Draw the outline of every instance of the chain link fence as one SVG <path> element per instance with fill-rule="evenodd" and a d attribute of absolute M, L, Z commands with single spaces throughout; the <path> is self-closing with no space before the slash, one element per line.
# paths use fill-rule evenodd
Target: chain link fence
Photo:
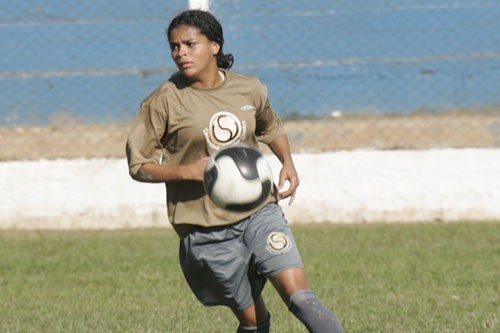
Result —
<path fill-rule="evenodd" d="M 293 150 L 313 152 L 358 149 L 421 149 L 451 147 L 500 147 L 500 1 L 468 0 L 371 1 L 291 0 L 252 1 L 248 0 L 201 0 L 221 21 L 225 34 L 225 51 L 234 54 L 235 64 L 232 70 L 257 76 L 268 86 L 271 102 L 285 122 Z M 171 18 L 189 6 L 188 0 L 160 1 L 117 0 L 109 1 L 0 1 L 0 160 L 112 157 L 123 157 L 125 138 L 141 101 L 176 70 L 170 58 L 165 30 Z"/>

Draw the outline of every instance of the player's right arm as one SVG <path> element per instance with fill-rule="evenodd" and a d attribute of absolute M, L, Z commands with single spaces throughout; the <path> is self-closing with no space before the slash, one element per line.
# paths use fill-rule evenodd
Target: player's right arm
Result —
<path fill-rule="evenodd" d="M 195 181 L 203 181 L 205 167 L 208 161 L 208 158 L 203 158 L 192 163 L 184 165 L 178 165 L 174 166 L 157 164 L 158 163 L 150 162 L 144 163 L 139 169 L 137 173 L 131 175 L 132 179 L 142 182 L 156 183 L 163 182 L 188 180 Z"/>
<path fill-rule="evenodd" d="M 136 181 L 152 183 L 157 183 L 188 180 L 195 181 L 203 181 L 203 177 L 204 169 L 208 159 L 204 158 L 184 165 L 162 163 L 167 153 L 162 140 L 166 133 L 168 124 L 168 104 L 164 95 L 157 91 L 141 103 L 140 109 L 132 126 L 127 139 L 126 148 L 127 159 L 129 167 L 129 174 Z"/>

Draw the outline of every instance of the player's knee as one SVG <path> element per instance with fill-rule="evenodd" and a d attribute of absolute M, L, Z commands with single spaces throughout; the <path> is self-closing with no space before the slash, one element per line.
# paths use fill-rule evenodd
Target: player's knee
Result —
<path fill-rule="evenodd" d="M 323 304 L 312 290 L 301 290 L 291 295 L 289 302 L 289 309 L 297 318 L 303 322 L 310 332 L 319 332 L 324 333 L 328 332 L 339 333 L 343 332 L 343 330 L 335 315 Z"/>

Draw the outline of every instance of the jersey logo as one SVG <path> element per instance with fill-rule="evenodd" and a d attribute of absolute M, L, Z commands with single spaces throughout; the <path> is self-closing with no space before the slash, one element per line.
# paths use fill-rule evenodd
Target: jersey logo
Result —
<path fill-rule="evenodd" d="M 239 109 L 241 110 L 244 111 L 252 111 L 256 110 L 256 107 L 252 105 L 247 104 L 243 106 Z"/>
<path fill-rule="evenodd" d="M 241 122 L 234 114 L 226 111 L 220 111 L 213 115 L 209 123 L 209 127 L 204 130 L 204 133 L 206 140 L 211 147 L 216 150 L 220 150 L 224 147 L 238 143 L 245 138 L 246 127 L 245 122 Z"/>
<path fill-rule="evenodd" d="M 289 238 L 284 233 L 280 232 L 273 232 L 268 235 L 268 236 L 266 244 L 266 249 L 270 252 L 274 254 L 282 254 L 288 252 L 291 248 L 291 242 Z"/>

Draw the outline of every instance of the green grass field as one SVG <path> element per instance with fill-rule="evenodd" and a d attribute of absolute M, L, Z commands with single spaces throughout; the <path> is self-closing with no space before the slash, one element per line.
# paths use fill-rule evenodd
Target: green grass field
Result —
<path fill-rule="evenodd" d="M 347 332 L 500 332 L 500 223 L 464 223 L 428 224 L 321 225 L 308 226 L 292 225 L 310 283 L 319 296 L 337 315 Z M 184 281 L 177 259 L 178 239 L 171 229 L 144 230 L 54 232 L 0 231 L 0 332 L 235 332 L 237 323 L 228 309 L 218 307 L 206 308 L 199 304 Z M 306 332 L 299 322 L 290 314 L 269 283 L 265 290 L 265 298 L 273 317 L 272 332 Z"/>

